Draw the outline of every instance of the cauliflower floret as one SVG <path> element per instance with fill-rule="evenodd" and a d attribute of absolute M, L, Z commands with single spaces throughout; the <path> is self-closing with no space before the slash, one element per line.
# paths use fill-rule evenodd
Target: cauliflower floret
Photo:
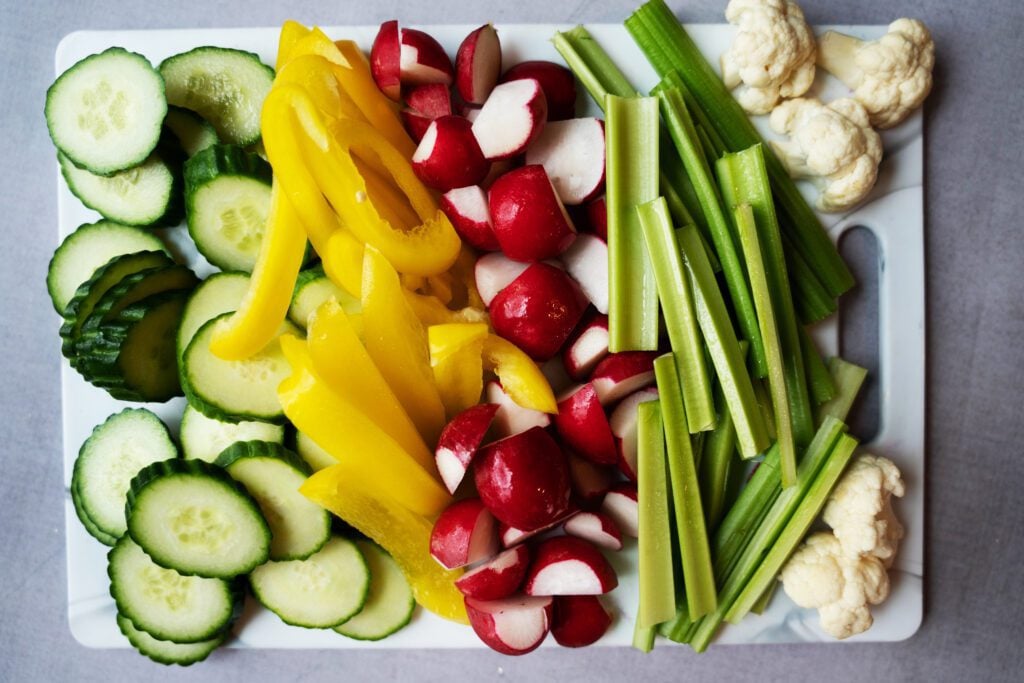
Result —
<path fill-rule="evenodd" d="M 819 41 L 817 62 L 820 66 L 834 75 L 854 92 L 854 96 L 868 111 L 872 125 L 882 129 L 893 127 L 902 121 L 924 101 L 932 86 L 932 73 L 935 57 L 934 43 L 926 26 L 918 20 L 902 18 L 890 24 L 886 35 L 875 41 L 866 42 L 837 32 L 826 32 Z"/>
<path fill-rule="evenodd" d="M 873 621 L 869 606 L 880 604 L 889 596 L 890 585 L 886 570 L 879 558 L 869 555 L 848 555 L 835 535 L 828 533 L 816 533 L 807 539 L 789 560 L 780 577 L 787 595 L 799 606 L 818 609 L 822 628 L 837 639 L 844 639 L 862 632 L 871 626 Z"/>
<path fill-rule="evenodd" d="M 815 41 L 801 10 L 793 0 L 730 0 L 725 15 L 728 21 L 740 28 L 731 46 L 720 58 L 724 82 L 729 89 L 734 89 L 742 83 L 745 87 L 738 93 L 738 101 L 747 112 L 753 114 L 767 114 L 781 98 L 799 97 L 810 88 L 815 76 Z"/>
<path fill-rule="evenodd" d="M 814 98 L 800 98 L 783 102 L 771 112 L 770 125 L 777 133 L 789 135 L 791 140 L 772 143 L 774 149 L 794 177 L 806 177 L 816 180 L 822 188 L 816 205 L 823 210 L 832 212 L 846 210 L 859 202 L 870 192 L 877 178 L 878 166 L 882 157 L 882 145 L 880 137 L 870 126 L 867 113 L 859 103 L 849 98 L 838 99 L 826 105 Z"/>
<path fill-rule="evenodd" d="M 891 496 L 903 497 L 905 489 L 899 469 L 887 458 L 864 454 L 855 461 L 833 492 L 824 510 L 824 520 L 831 528 L 847 554 L 854 555 L 869 555 L 879 559 L 888 569 L 892 564 L 904 533 L 903 527 L 896 518 L 891 505 Z"/>

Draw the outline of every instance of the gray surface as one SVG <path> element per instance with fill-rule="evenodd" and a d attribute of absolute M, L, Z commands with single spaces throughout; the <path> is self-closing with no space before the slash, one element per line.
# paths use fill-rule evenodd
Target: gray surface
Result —
<path fill-rule="evenodd" d="M 163 669 L 128 651 L 89 651 L 73 641 L 67 628 L 60 445 L 57 321 L 44 290 L 45 267 L 56 243 L 53 156 L 41 115 L 44 93 L 52 77 L 53 51 L 61 36 L 75 29 L 159 28 L 274 25 L 289 17 L 324 24 L 369 23 L 399 15 L 406 23 L 493 21 L 621 21 L 632 8 L 635 0 L 556 2 L 550 0 L 474 3 L 446 0 L 417 3 L 375 2 L 222 2 L 4 2 L 0 8 L 0 206 L 3 212 L 0 286 L 5 334 L 0 339 L 2 373 L 0 511 L 0 681 L 242 680 L 438 680 L 489 679 L 562 681 L 691 678 L 709 674 L 728 680 L 1019 680 L 1024 658 L 1019 640 L 1024 553 L 1020 540 L 1024 517 L 1019 499 L 1024 483 L 1020 444 L 1024 435 L 1020 382 L 1024 377 L 1024 290 L 1018 282 L 1024 267 L 1021 239 L 1022 88 L 1024 6 L 1017 1 L 803 0 L 811 23 L 886 23 L 900 14 L 919 17 L 931 27 L 938 46 L 937 84 L 927 112 L 928 333 L 929 337 L 927 586 L 925 623 L 918 635 L 903 644 L 847 646 L 760 646 L 715 648 L 700 658 L 682 648 L 662 647 L 646 657 L 625 649 L 552 650 L 513 660 L 487 652 L 224 652 L 188 670 Z M 672 2 L 688 22 L 719 22 L 724 1 Z"/>

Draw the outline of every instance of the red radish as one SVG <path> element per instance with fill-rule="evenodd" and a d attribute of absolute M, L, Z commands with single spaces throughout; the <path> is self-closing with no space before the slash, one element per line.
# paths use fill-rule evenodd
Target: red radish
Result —
<path fill-rule="evenodd" d="M 478 250 L 495 251 L 500 248 L 494 234 L 486 194 L 478 184 L 449 190 L 441 196 L 440 206 L 462 239 Z"/>
<path fill-rule="evenodd" d="M 524 432 L 534 427 L 546 428 L 551 422 L 550 416 L 546 413 L 518 405 L 504 390 L 500 383 L 492 380 L 488 382 L 485 388 L 485 401 L 498 406 L 493 425 L 495 434 L 500 438 L 504 438 Z"/>
<path fill-rule="evenodd" d="M 615 486 L 606 495 L 601 509 L 615 522 L 622 534 L 636 538 L 638 534 L 638 515 L 637 488 L 635 483 L 629 482 L 624 482 Z"/>
<path fill-rule="evenodd" d="M 433 120 L 432 118 L 423 115 L 409 108 L 405 108 L 399 111 L 405 128 L 414 141 L 419 143 L 422 139 Z"/>
<path fill-rule="evenodd" d="M 609 419 L 609 423 L 617 444 L 619 452 L 619 468 L 629 479 L 636 480 L 637 452 L 637 407 L 641 402 L 658 400 L 658 392 L 656 387 L 649 387 L 640 390 L 624 398 L 612 411 Z"/>
<path fill-rule="evenodd" d="M 489 306 L 495 296 L 517 278 L 529 267 L 528 263 L 513 261 L 500 252 L 482 255 L 477 261 L 474 268 L 475 284 L 485 306 Z"/>
<path fill-rule="evenodd" d="M 552 601 L 551 597 L 538 597 L 517 596 L 495 601 L 481 601 L 466 597 L 465 603 L 470 623 L 476 633 L 485 644 L 498 652 L 508 655 L 521 655 L 532 651 L 540 645 L 548 634 Z"/>
<path fill-rule="evenodd" d="M 556 267 L 543 263 L 534 263 L 493 298 L 488 308 L 495 332 L 512 342 L 536 360 L 543 361 L 553 357 L 560 349 L 586 310 L 587 302 L 579 288 L 565 272 Z"/>
<path fill-rule="evenodd" d="M 655 383 L 653 362 L 658 352 L 632 351 L 608 354 L 596 367 L 592 375 L 591 380 L 603 405 L 613 404 L 631 393 Z"/>
<path fill-rule="evenodd" d="M 610 468 L 599 465 L 588 459 L 571 452 L 567 455 L 569 459 L 570 477 L 573 491 L 585 506 L 589 506 L 599 504 L 613 483 L 612 472 Z"/>
<path fill-rule="evenodd" d="M 564 529 L 567 534 L 586 540 L 603 549 L 617 551 L 622 549 L 622 535 L 616 524 L 607 514 L 600 512 L 583 511 L 569 519 L 564 525 Z"/>
<path fill-rule="evenodd" d="M 562 358 L 565 369 L 569 376 L 577 381 L 581 381 L 589 376 L 598 363 L 608 354 L 609 336 L 607 315 L 593 314 L 577 327 L 563 351 Z"/>
<path fill-rule="evenodd" d="M 569 119 L 575 116 L 576 91 L 575 79 L 571 71 L 563 66 L 548 61 L 536 60 L 522 62 L 508 69 L 501 79 L 501 83 L 527 78 L 535 79 L 539 82 L 548 102 L 548 121 Z"/>
<path fill-rule="evenodd" d="M 547 116 L 547 106 L 544 93 L 539 83 L 532 79 L 525 79 L 499 85 L 492 90 L 473 123 L 473 130 L 486 157 L 491 160 L 510 158 L 523 152 L 542 130 Z"/>
<path fill-rule="evenodd" d="M 529 539 L 544 533 L 563 524 L 579 511 L 571 501 L 569 510 L 559 518 L 547 525 L 531 531 L 527 531 L 501 523 L 499 525 L 499 535 L 502 545 L 507 548 L 515 546 Z"/>
<path fill-rule="evenodd" d="M 599 464 L 613 465 L 617 462 L 618 456 L 612 432 L 608 420 L 593 384 L 588 383 L 576 388 L 558 403 L 558 413 L 555 418 L 555 424 L 564 443 L 581 455 Z"/>
<path fill-rule="evenodd" d="M 406 106 L 415 111 L 430 118 L 431 120 L 453 114 L 451 93 L 447 86 L 441 83 L 429 83 L 410 88 L 404 98 Z"/>
<path fill-rule="evenodd" d="M 489 201 L 495 233 L 501 248 L 510 259 L 521 261 L 540 261 L 558 256 L 571 244 L 576 235 L 575 229 L 564 207 L 558 198 L 544 169 L 538 165 L 520 167 L 503 175 L 494 182 L 489 191 Z"/>
<path fill-rule="evenodd" d="M 370 59 L 371 73 L 377 86 L 386 96 L 395 101 L 399 101 L 401 94 L 400 67 L 400 43 L 398 23 L 395 19 L 382 23 L 371 48 Z"/>
<path fill-rule="evenodd" d="M 403 85 L 419 85 L 431 83 L 440 83 L 446 86 L 451 85 L 454 77 L 454 70 L 450 60 L 441 45 L 427 33 L 414 29 L 401 29 L 400 34 L 400 78 Z"/>
<path fill-rule="evenodd" d="M 501 71 L 501 50 L 500 41 L 497 33 L 491 24 L 485 24 L 472 32 L 464 39 L 457 52 L 455 65 L 457 90 L 464 101 L 471 104 L 483 104 L 495 86 Z"/>
<path fill-rule="evenodd" d="M 435 454 L 435 461 L 442 479 L 450 493 L 454 494 L 462 480 L 474 456 L 485 439 L 500 406 L 492 404 L 479 404 L 461 412 L 450 420 L 441 432 Z"/>
<path fill-rule="evenodd" d="M 587 216 L 587 222 L 591 231 L 603 240 L 607 241 L 608 237 L 607 230 L 607 205 L 605 196 L 602 196 L 587 203 L 585 207 Z"/>
<path fill-rule="evenodd" d="M 570 487 L 566 456 L 554 439 L 543 428 L 535 427 L 527 431 L 490 444 L 482 449 L 474 463 L 475 480 L 480 498 L 496 518 L 508 525 L 528 531 L 534 530 L 549 524 L 565 514 L 569 508 Z"/>
<path fill-rule="evenodd" d="M 530 560 L 529 546 L 520 545 L 502 552 L 492 559 L 468 571 L 455 581 L 455 585 L 465 596 L 479 600 L 496 600 L 508 597 L 517 592 L 525 576 Z"/>
<path fill-rule="evenodd" d="M 429 186 L 444 191 L 474 185 L 484 179 L 490 166 L 481 152 L 467 120 L 450 114 L 434 120 L 427 129 L 412 157 L 412 166 L 418 178 Z"/>
<path fill-rule="evenodd" d="M 593 644 L 606 633 L 612 622 L 611 616 L 597 596 L 559 596 L 554 599 L 554 607 L 551 626 L 551 632 L 557 643 L 565 647 L 584 647 Z"/>
<path fill-rule="evenodd" d="M 582 204 L 598 195 L 604 186 L 605 172 L 605 143 L 603 122 L 595 118 L 579 118 L 548 123 L 526 151 L 526 163 L 543 165 L 554 186 L 559 197 L 565 205 L 577 205 Z"/>
<path fill-rule="evenodd" d="M 603 314 L 607 314 L 609 302 L 608 248 L 605 242 L 597 236 L 589 234 L 580 234 L 561 256 L 561 260 L 571 276 L 575 279 L 596 309 Z"/>
<path fill-rule="evenodd" d="M 498 541 L 494 518 L 482 500 L 478 498 L 469 498 L 450 504 L 438 518 L 433 527 L 430 540 L 430 553 L 441 565 L 449 569 L 457 568 L 492 557 L 498 551 Z"/>
<path fill-rule="evenodd" d="M 558 536 L 543 540 L 535 548 L 533 561 L 526 579 L 524 591 L 527 595 L 539 596 L 572 595 L 595 595 L 607 593 L 615 588 L 618 582 L 616 573 L 602 553 L 592 544 L 582 539 L 570 536 Z"/>

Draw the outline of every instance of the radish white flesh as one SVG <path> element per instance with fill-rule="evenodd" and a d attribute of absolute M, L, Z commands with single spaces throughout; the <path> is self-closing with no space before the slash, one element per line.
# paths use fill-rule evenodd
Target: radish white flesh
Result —
<path fill-rule="evenodd" d="M 551 418 L 547 413 L 523 407 L 514 402 L 497 381 L 490 381 L 485 388 L 485 399 L 487 403 L 497 404 L 499 407 L 494 417 L 493 426 L 496 434 L 499 438 L 503 438 L 524 432 L 534 427 L 540 427 L 545 428 L 551 424 Z"/>
<path fill-rule="evenodd" d="M 565 533 L 589 541 L 600 548 L 617 551 L 622 549 L 622 535 L 614 521 L 606 514 L 595 512 L 583 511 L 569 519 L 564 525 Z"/>
<path fill-rule="evenodd" d="M 615 588 L 618 582 L 615 572 L 602 553 L 592 544 L 584 540 L 570 536 L 547 538 L 536 547 L 534 557 L 525 585 L 525 592 L 529 595 L 594 595 L 606 593 Z"/>
<path fill-rule="evenodd" d="M 529 565 L 530 556 L 528 546 L 520 545 L 502 552 L 492 559 L 468 571 L 455 581 L 455 585 L 465 596 L 481 600 L 495 600 L 509 597 L 518 591 Z"/>
<path fill-rule="evenodd" d="M 471 626 L 484 643 L 496 651 L 509 655 L 519 655 L 527 653 L 537 648 L 548 634 L 552 601 L 550 597 L 537 597 L 517 596 L 495 601 L 482 601 L 467 597 L 465 602 Z"/>
<path fill-rule="evenodd" d="M 400 77 L 403 84 L 412 84 L 417 85 L 435 83 L 449 85 L 453 82 L 454 71 L 450 61 L 443 48 L 434 38 L 424 32 L 413 29 L 401 29 L 400 34 Z"/>
<path fill-rule="evenodd" d="M 503 546 L 509 548 L 514 546 L 550 530 L 562 524 L 569 519 L 579 511 L 571 501 L 569 511 L 560 518 L 545 526 L 535 530 L 527 531 L 501 523 L 499 525 L 499 537 Z"/>
<path fill-rule="evenodd" d="M 604 241 L 594 235 L 584 233 L 578 235 L 571 245 L 564 251 L 560 257 L 570 275 L 575 279 L 596 309 L 603 314 L 607 314 L 609 302 L 608 248 Z"/>
<path fill-rule="evenodd" d="M 608 319 L 606 315 L 594 315 L 579 327 L 567 344 L 563 356 L 563 363 L 566 371 L 570 377 L 577 381 L 582 381 L 587 378 L 598 364 L 609 352 L 609 342 Z"/>
<path fill-rule="evenodd" d="M 594 370 L 591 380 L 603 405 L 610 405 L 638 390 L 654 383 L 653 362 L 657 352 L 630 351 L 610 354 L 603 359 Z"/>
<path fill-rule="evenodd" d="M 495 251 L 500 248 L 494 233 L 486 195 L 481 186 L 473 185 L 453 189 L 443 194 L 440 201 L 441 208 L 445 213 L 460 236 L 473 247 L 485 251 Z"/>
<path fill-rule="evenodd" d="M 511 260 L 500 253 L 491 253 L 482 256 L 477 261 L 474 271 L 477 289 L 485 306 L 489 306 L 494 297 L 528 268 L 530 264 Z"/>
<path fill-rule="evenodd" d="M 456 86 L 463 100 L 472 104 L 481 104 L 485 101 L 497 82 L 501 69 L 502 54 L 498 35 L 492 25 L 486 24 L 473 31 L 460 45 L 456 58 Z"/>
<path fill-rule="evenodd" d="M 542 130 L 546 118 L 547 108 L 544 93 L 537 81 L 532 79 L 523 79 L 502 84 L 493 89 L 473 123 L 473 131 L 485 156 L 491 160 L 508 158 L 523 152 Z"/>
<path fill-rule="evenodd" d="M 525 78 L 537 79 L 544 91 L 548 106 L 548 121 L 570 119 L 575 115 L 576 93 L 576 80 L 571 71 L 564 66 L 548 61 L 534 60 L 519 63 L 509 68 L 501 78 L 502 83 Z"/>
<path fill-rule="evenodd" d="M 620 458 L 620 469 L 631 479 L 636 479 L 637 455 L 637 407 L 641 402 L 658 400 L 657 388 L 651 387 L 643 389 L 628 396 L 621 401 L 610 414 L 609 423 L 613 434 L 617 441 Z"/>
<path fill-rule="evenodd" d="M 602 510 L 612 519 L 623 534 L 634 538 L 638 537 L 638 513 L 637 490 L 636 485 L 632 483 L 623 483 L 615 487 L 607 493 L 603 501 Z"/>
<path fill-rule="evenodd" d="M 439 472 L 450 493 L 455 493 L 479 447 L 483 444 L 498 409 L 497 405 L 479 404 L 461 412 L 450 420 L 440 434 L 435 454 L 435 461 Z"/>
<path fill-rule="evenodd" d="M 567 205 L 581 204 L 598 195 L 604 186 L 605 170 L 605 144 L 603 123 L 597 118 L 580 118 L 548 123 L 527 150 L 525 163 L 543 165 L 563 203 Z"/>

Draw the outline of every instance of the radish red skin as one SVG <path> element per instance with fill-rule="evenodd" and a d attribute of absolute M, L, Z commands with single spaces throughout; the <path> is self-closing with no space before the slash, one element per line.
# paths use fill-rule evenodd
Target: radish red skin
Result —
<path fill-rule="evenodd" d="M 496 525 L 490 512 L 480 498 L 469 498 L 450 504 L 437 519 L 432 530 L 430 541 L 430 553 L 442 566 L 451 569 L 467 565 L 493 556 L 498 551 L 498 541 Z"/>
<path fill-rule="evenodd" d="M 440 43 L 427 33 L 414 29 L 401 29 L 399 34 L 400 38 L 399 54 L 400 76 L 403 85 L 420 85 L 432 83 L 438 83 L 448 86 L 454 81 L 454 71 L 451 62 Z M 408 59 L 415 50 L 415 61 Z"/>
<path fill-rule="evenodd" d="M 470 624 L 480 639 L 491 648 L 500 653 L 513 656 L 526 654 L 539 647 L 548 634 L 551 617 L 552 599 L 522 596 L 514 596 L 503 600 L 491 601 L 482 601 L 471 598 L 465 598 L 465 604 Z M 502 617 L 509 612 L 515 613 L 520 617 L 526 615 L 528 619 L 515 619 L 513 626 L 528 627 L 530 632 L 523 634 L 518 634 L 520 638 L 528 634 L 528 639 L 514 645 L 502 639 L 502 626 L 511 621 Z"/>
<path fill-rule="evenodd" d="M 410 88 L 405 95 L 406 106 L 416 112 L 428 117 L 432 120 L 444 116 L 453 114 L 451 93 L 448 87 L 439 83 L 420 85 Z"/>
<path fill-rule="evenodd" d="M 527 431 L 488 445 L 477 455 L 473 466 L 476 485 L 481 499 L 494 516 L 506 525 L 527 531 L 532 531 L 556 521 L 569 510 L 570 488 L 567 458 L 557 442 L 542 428 L 535 427 Z"/>
<path fill-rule="evenodd" d="M 617 525 L 611 517 L 602 511 L 584 511 L 566 521 L 563 527 L 566 534 L 584 539 L 605 550 L 617 551 L 622 549 L 622 535 Z"/>
<path fill-rule="evenodd" d="M 529 547 L 524 544 L 506 550 L 487 562 L 468 571 L 455 581 L 455 585 L 465 596 L 479 600 L 497 600 L 511 596 L 518 591 L 526 574 L 530 559 Z"/>
<path fill-rule="evenodd" d="M 472 32 L 464 39 L 457 52 L 455 68 L 456 78 L 455 82 L 457 90 L 464 101 L 471 104 L 482 104 L 496 84 L 501 70 L 501 50 L 499 37 L 491 24 L 485 24 Z"/>
<path fill-rule="evenodd" d="M 563 365 L 569 377 L 578 382 L 585 380 L 608 353 L 609 334 L 608 329 L 608 316 L 592 310 L 577 327 L 564 347 L 562 355 Z"/>
<path fill-rule="evenodd" d="M 654 375 L 653 362 L 659 353 L 647 351 L 629 351 L 609 354 L 595 368 L 591 378 L 602 404 L 609 405 L 643 388 L 654 384 Z"/>
<path fill-rule="evenodd" d="M 558 403 L 559 412 L 555 418 L 555 423 L 559 433 L 565 444 L 581 455 L 600 465 L 614 465 L 619 458 L 606 414 L 593 385 L 588 383 L 581 386 L 573 393 Z"/>
<path fill-rule="evenodd" d="M 525 581 L 524 591 L 528 595 L 582 595 L 603 594 L 611 591 L 619 584 L 616 573 L 602 552 L 592 544 L 582 539 L 570 536 L 557 536 L 542 540 L 534 549 L 534 557 Z M 596 586 L 588 578 L 587 585 L 573 585 L 560 588 L 558 592 L 551 592 L 547 584 L 550 579 L 550 573 L 560 569 L 559 565 L 567 567 L 582 562 L 592 573 L 592 579 L 596 581 Z"/>
<path fill-rule="evenodd" d="M 398 21 L 392 20 L 382 23 L 372 46 L 370 56 L 371 73 L 379 89 L 392 100 L 399 101 L 401 93 L 400 72 L 400 41 Z"/>
<path fill-rule="evenodd" d="M 470 123 L 464 118 L 450 115 L 435 119 L 429 126 L 412 158 L 412 166 L 418 178 L 427 185 L 443 191 L 474 185 L 483 180 L 489 169 L 489 163 L 484 157 L 472 132 Z"/>
<path fill-rule="evenodd" d="M 450 493 L 454 493 L 487 435 L 499 406 L 494 404 L 478 404 L 459 413 L 445 426 L 440 435 L 435 455 L 437 466 L 444 482 Z"/>
<path fill-rule="evenodd" d="M 589 202 L 585 206 L 588 226 L 591 231 L 607 243 L 608 238 L 607 229 L 607 206 L 605 197 L 601 196 Z"/>
<path fill-rule="evenodd" d="M 551 633 L 560 646 L 576 648 L 588 646 L 596 642 L 606 633 L 612 622 L 612 618 L 597 596 L 559 596 L 554 599 Z"/>
<path fill-rule="evenodd" d="M 544 91 L 548 104 L 548 120 L 553 121 L 568 119 L 575 117 L 576 91 L 575 79 L 571 71 L 562 66 L 549 61 L 533 60 L 519 63 L 509 68 L 501 78 L 501 83 L 524 78 L 532 78 L 538 81 Z"/>
<path fill-rule="evenodd" d="M 570 245 L 575 237 L 575 230 L 546 173 L 541 165 L 529 165 L 512 170 L 498 178 L 489 189 L 489 201 L 495 234 L 502 249 L 508 258 L 519 261 L 540 261 L 556 257 Z"/>
<path fill-rule="evenodd" d="M 476 249 L 484 251 L 496 251 L 501 248 L 494 233 L 487 204 L 486 194 L 478 185 L 451 189 L 442 196 L 439 203 L 455 229 L 463 239 Z M 482 209 L 483 216 L 471 216 L 471 209 Z"/>
<path fill-rule="evenodd" d="M 605 495 L 610 489 L 613 483 L 613 472 L 611 468 L 597 464 L 591 460 L 570 451 L 569 456 L 570 477 L 574 495 L 585 509 L 600 505 Z M 502 532 L 502 540 L 504 543 L 504 537 Z"/>

